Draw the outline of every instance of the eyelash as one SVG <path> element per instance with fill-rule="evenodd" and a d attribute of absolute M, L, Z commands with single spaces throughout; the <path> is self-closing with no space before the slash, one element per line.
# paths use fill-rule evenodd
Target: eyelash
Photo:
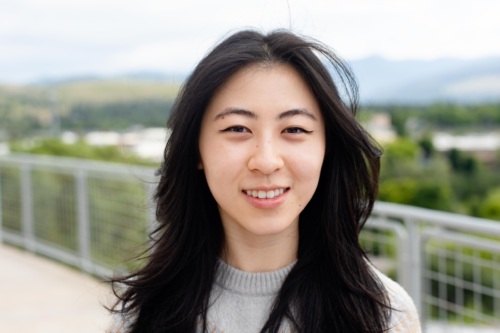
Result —
<path fill-rule="evenodd" d="M 313 132 L 314 131 L 309 131 L 304 129 L 300 127 L 289 127 L 284 130 L 284 132 L 291 134 L 295 134 L 302 133 L 309 134 Z"/>
<path fill-rule="evenodd" d="M 301 133 L 308 134 L 312 133 L 314 131 L 310 131 L 303 129 L 305 128 L 297 127 L 288 127 L 283 130 L 284 133 L 293 134 L 297 134 Z M 250 130 L 243 126 L 231 126 L 227 128 L 220 131 L 223 132 L 228 132 L 243 133 L 250 132 Z"/>
<path fill-rule="evenodd" d="M 234 132 L 239 133 L 250 132 L 246 127 L 242 126 L 232 126 L 220 131 L 223 132 Z"/>

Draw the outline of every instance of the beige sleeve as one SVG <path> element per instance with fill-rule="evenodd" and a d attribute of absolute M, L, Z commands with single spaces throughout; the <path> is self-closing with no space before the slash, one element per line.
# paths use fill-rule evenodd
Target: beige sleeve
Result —
<path fill-rule="evenodd" d="M 111 323 L 109 327 L 106 331 L 106 333 L 127 333 L 126 325 L 126 321 L 122 315 L 116 314 L 112 316 L 112 318 Z"/>
<path fill-rule="evenodd" d="M 400 285 L 377 270 L 374 269 L 377 275 L 387 290 L 392 309 L 389 327 L 389 333 L 420 333 L 421 329 L 419 317 L 412 299 L 404 289 Z"/>

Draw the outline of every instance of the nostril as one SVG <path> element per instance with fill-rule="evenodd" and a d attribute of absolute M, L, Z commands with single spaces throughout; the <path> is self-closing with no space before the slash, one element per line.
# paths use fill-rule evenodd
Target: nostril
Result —
<path fill-rule="evenodd" d="M 269 174 L 278 170 L 282 168 L 284 162 L 280 153 L 274 149 L 265 149 L 261 144 L 259 150 L 258 148 L 254 154 L 251 157 L 248 162 L 248 168 L 253 171 L 259 171 L 265 174 Z M 259 147 L 259 145 L 256 146 Z"/>

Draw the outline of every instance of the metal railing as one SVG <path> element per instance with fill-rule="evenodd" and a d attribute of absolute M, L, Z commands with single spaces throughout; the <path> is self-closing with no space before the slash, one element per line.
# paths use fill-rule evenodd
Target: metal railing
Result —
<path fill-rule="evenodd" d="M 0 157 L 0 241 L 17 246 L 79 268 L 88 273 L 101 276 L 110 276 L 115 270 L 130 269 L 135 261 L 127 261 L 146 249 L 148 233 L 154 222 L 154 210 L 150 201 L 155 185 L 154 168 L 148 168 L 64 158 L 14 154 Z M 442 331 L 431 328 L 446 326 L 447 331 L 456 324 L 462 327 L 486 327 L 500 331 L 500 222 L 401 205 L 377 202 L 374 211 L 361 236 L 362 243 L 377 267 L 400 283 L 414 299 L 423 322 L 428 331 Z"/>
<path fill-rule="evenodd" d="M 0 156 L 0 241 L 11 244 L 79 268 L 85 272 L 100 276 L 108 276 L 145 249 L 148 232 L 154 221 L 153 211 L 150 200 L 155 186 L 154 169 L 142 167 L 67 158 L 59 158 L 37 155 L 14 155 Z"/>
<path fill-rule="evenodd" d="M 474 327 L 474 332 L 480 332 L 483 327 L 489 332 L 500 332 L 500 222 L 433 210 L 382 202 L 377 202 L 372 215 L 363 232 L 361 239 L 367 251 L 373 255 L 374 262 L 379 268 L 399 282 L 408 292 L 415 302 L 424 327 L 441 327 L 438 331 L 442 331 L 443 323 L 447 325 L 447 333 L 452 326 L 465 327 Z"/>

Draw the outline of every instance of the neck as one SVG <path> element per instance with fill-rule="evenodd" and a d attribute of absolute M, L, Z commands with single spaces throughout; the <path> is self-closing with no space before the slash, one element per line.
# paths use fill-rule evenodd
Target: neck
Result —
<path fill-rule="evenodd" d="M 298 245 L 298 228 L 294 228 L 285 234 L 260 236 L 252 235 L 252 236 L 227 233 L 227 231 L 225 236 L 226 244 L 222 259 L 230 265 L 240 270 L 248 272 L 262 272 L 273 271 L 288 265 L 297 259 Z"/>

